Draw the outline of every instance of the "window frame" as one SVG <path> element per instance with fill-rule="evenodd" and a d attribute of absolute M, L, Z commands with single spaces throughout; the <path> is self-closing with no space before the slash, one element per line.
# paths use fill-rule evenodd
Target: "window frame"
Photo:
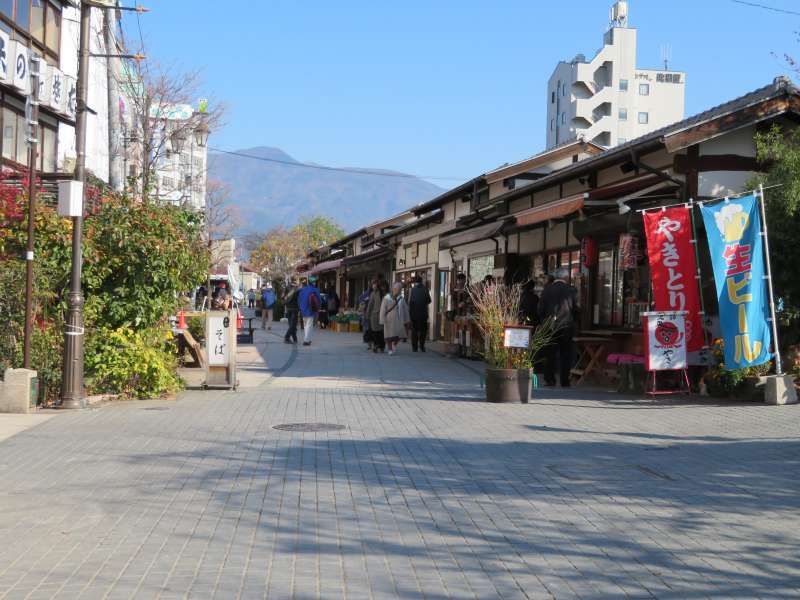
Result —
<path fill-rule="evenodd" d="M 639 112 L 638 115 L 638 124 L 645 125 L 649 125 L 649 112 Z"/>
<path fill-rule="evenodd" d="M 643 83 L 639 83 L 639 95 L 642 96 L 650 96 L 650 85 L 649 83 L 641 82 Z"/>
<path fill-rule="evenodd" d="M 628 109 L 626 108 L 620 107 L 618 110 L 618 120 L 621 121 L 627 121 L 628 119 Z"/>
<path fill-rule="evenodd" d="M 42 0 L 43 8 L 43 40 L 41 41 L 34 37 L 31 31 L 31 22 L 32 0 L 11 0 L 13 4 L 11 16 L 0 11 L 0 20 L 12 34 L 12 38 L 20 41 L 27 42 L 28 46 L 42 55 L 49 57 L 58 63 L 60 59 L 60 50 L 63 32 L 63 10 L 51 0 Z M 48 35 L 48 16 L 51 13 L 58 15 L 56 20 L 58 32 L 58 36 L 55 42 L 56 49 L 52 49 L 47 43 Z M 27 28 L 24 28 L 17 23 L 17 7 L 23 2 L 27 7 L 28 15 L 28 21 Z"/>
<path fill-rule="evenodd" d="M 629 89 L 629 80 L 627 79 L 620 79 L 619 82 L 619 91 L 622 92 L 627 92 Z"/>

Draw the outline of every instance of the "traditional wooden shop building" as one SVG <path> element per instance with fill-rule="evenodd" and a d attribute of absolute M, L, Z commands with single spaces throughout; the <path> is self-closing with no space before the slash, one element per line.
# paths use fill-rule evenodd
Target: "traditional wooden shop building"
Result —
<path fill-rule="evenodd" d="M 432 291 L 431 328 L 436 337 L 448 337 L 448 294 L 457 272 L 464 272 L 473 283 L 488 274 L 511 281 L 537 280 L 561 267 L 567 267 L 571 281 L 579 290 L 582 308 L 581 327 L 605 331 L 629 352 L 641 352 L 640 313 L 650 305 L 649 272 L 645 255 L 641 209 L 678 202 L 699 201 L 742 192 L 750 178 L 763 167 L 756 162 L 755 134 L 775 124 L 794 128 L 800 117 L 800 92 L 787 78 L 777 78 L 769 85 L 674 124 L 608 150 L 577 140 L 520 162 L 486 173 L 409 210 L 412 218 L 405 216 L 379 234 L 360 231 L 325 250 L 330 253 L 345 246 L 342 268 L 379 257 L 392 268 L 388 278 L 404 281 L 414 274 L 422 275 Z M 707 252 L 701 252 L 702 290 L 710 313 L 714 312 L 714 290 Z"/>

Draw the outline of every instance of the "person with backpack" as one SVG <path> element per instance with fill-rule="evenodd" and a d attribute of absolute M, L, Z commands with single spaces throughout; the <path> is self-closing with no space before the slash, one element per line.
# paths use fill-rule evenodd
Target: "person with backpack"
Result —
<path fill-rule="evenodd" d="M 555 377 L 557 363 L 562 387 L 570 387 L 570 374 L 573 363 L 573 354 L 572 349 L 575 323 L 579 312 L 576 288 L 566 282 L 569 274 L 567 269 L 562 267 L 556 270 L 554 281 L 546 285 L 541 295 L 538 306 L 538 315 L 542 322 L 549 318 L 555 319 L 556 332 L 552 342 L 546 347 L 545 378 L 545 385 L 554 386 L 556 382 Z"/>
<path fill-rule="evenodd" d="M 293 280 L 288 283 L 283 299 L 285 316 L 287 316 L 288 328 L 284 338 L 285 343 L 290 344 L 297 344 L 298 313 L 299 313 L 298 296 L 299 291 L 297 287 L 296 282 Z"/>
<path fill-rule="evenodd" d="M 262 329 L 266 329 L 271 330 L 271 326 L 274 316 L 274 308 L 277 298 L 272 286 L 268 284 L 262 289 L 261 297 L 262 303 Z"/>
<path fill-rule="evenodd" d="M 299 290 L 298 299 L 299 312 L 303 319 L 304 335 L 303 346 L 310 346 L 313 338 L 314 322 L 321 308 L 321 302 L 320 291 L 316 286 L 317 276 L 310 275 L 304 286 Z"/>

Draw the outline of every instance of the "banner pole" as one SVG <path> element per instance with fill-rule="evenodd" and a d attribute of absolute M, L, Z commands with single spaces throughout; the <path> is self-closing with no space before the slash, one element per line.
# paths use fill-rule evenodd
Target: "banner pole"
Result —
<path fill-rule="evenodd" d="M 759 201 L 762 224 L 761 232 L 765 257 L 765 262 L 768 286 L 773 340 L 775 351 L 775 363 L 777 376 L 783 375 L 782 364 L 780 352 L 773 286 L 771 266 L 767 223 L 765 205 L 764 188 L 762 183 L 759 187 Z"/>
<path fill-rule="evenodd" d="M 703 329 L 704 350 L 706 350 L 704 358 L 704 362 L 708 362 L 708 352 L 711 344 L 710 343 L 707 326 L 707 317 L 703 292 L 703 284 L 702 271 L 700 259 L 699 247 L 694 209 L 694 201 L 690 198 L 689 205 L 690 219 L 691 223 L 697 275 L 697 284 L 700 303 L 702 330 Z"/>

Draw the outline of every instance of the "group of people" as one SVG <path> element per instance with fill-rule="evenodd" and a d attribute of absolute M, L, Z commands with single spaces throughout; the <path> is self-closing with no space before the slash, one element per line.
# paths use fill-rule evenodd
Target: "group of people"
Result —
<path fill-rule="evenodd" d="M 428 307 L 431 302 L 430 294 L 421 277 L 417 276 L 413 281 L 408 300 L 404 296 L 402 282 L 396 282 L 389 287 L 388 283 L 382 278 L 373 279 L 370 288 L 363 293 L 359 299 L 359 307 L 362 313 L 362 321 L 364 333 L 364 341 L 367 345 L 367 350 L 376 353 L 388 351 L 389 355 L 396 354 L 400 340 L 407 340 L 410 335 L 413 352 L 425 352 L 425 344 L 428 327 Z"/>

